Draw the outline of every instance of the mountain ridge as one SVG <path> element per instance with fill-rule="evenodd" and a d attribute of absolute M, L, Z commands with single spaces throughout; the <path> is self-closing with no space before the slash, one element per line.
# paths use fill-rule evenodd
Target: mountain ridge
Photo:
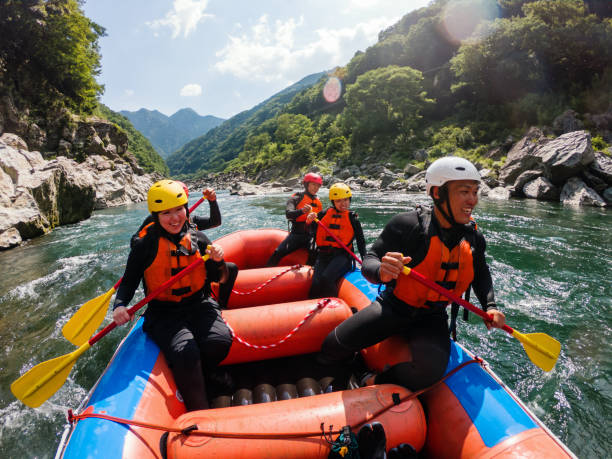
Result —
<path fill-rule="evenodd" d="M 155 109 L 151 110 L 144 108 L 134 111 L 123 110 L 118 113 L 128 118 L 141 133 L 149 139 L 162 158 L 166 159 L 170 154 L 191 140 L 200 136 L 222 123 L 225 119 L 209 115 L 201 116 L 193 109 L 189 107 L 178 109 L 174 114 L 168 116 Z"/>

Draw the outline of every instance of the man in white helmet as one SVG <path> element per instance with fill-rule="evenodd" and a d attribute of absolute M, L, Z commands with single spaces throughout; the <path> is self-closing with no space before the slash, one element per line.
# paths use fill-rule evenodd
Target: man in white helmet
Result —
<path fill-rule="evenodd" d="M 414 391 L 430 386 L 444 375 L 450 352 L 449 328 L 446 307 L 449 302 L 447 298 L 406 276 L 401 274 L 405 265 L 424 275 L 459 296 L 472 287 L 483 308 L 492 319 L 484 322 L 488 328 L 505 325 L 505 316 L 496 306 L 490 271 L 485 259 L 485 240 L 470 217 L 478 201 L 478 191 L 481 178 L 473 164 L 460 157 L 446 157 L 436 160 L 426 172 L 427 192 L 434 202 L 433 209 L 418 208 L 414 211 L 398 214 L 390 220 L 364 259 L 362 273 L 371 283 L 385 283 L 386 288 L 374 302 L 342 323 L 326 337 L 322 347 L 321 360 L 325 363 L 335 363 L 352 358 L 355 352 L 373 345 L 392 335 L 402 335 L 410 346 L 411 360 L 398 362 L 378 375 L 361 375 L 361 384 L 399 383 Z"/>

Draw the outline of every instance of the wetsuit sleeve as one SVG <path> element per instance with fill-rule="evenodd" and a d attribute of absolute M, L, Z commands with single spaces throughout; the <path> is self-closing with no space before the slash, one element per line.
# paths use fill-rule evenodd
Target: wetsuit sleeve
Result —
<path fill-rule="evenodd" d="M 475 248 L 473 256 L 474 262 L 474 280 L 472 284 L 472 287 L 484 311 L 491 309 L 498 309 L 495 301 L 493 285 L 490 270 L 485 258 L 486 242 L 483 235 L 479 232 L 477 232 Z"/>
<path fill-rule="evenodd" d="M 352 226 L 354 231 L 355 239 L 358 251 L 363 261 L 366 255 L 366 245 L 362 227 L 358 217 L 357 213 L 351 213 L 350 216 Z"/>
<path fill-rule="evenodd" d="M 303 210 L 297 209 L 297 205 L 298 205 L 302 198 L 301 193 L 296 193 L 291 196 L 287 202 L 286 207 L 286 219 L 293 221 L 303 214 Z"/>
<path fill-rule="evenodd" d="M 197 215 L 192 216 L 192 221 L 200 231 L 217 227 L 221 225 L 222 220 L 220 211 L 217 200 L 211 201 L 209 200 L 210 213 L 210 217 L 196 216 Z"/>
<path fill-rule="evenodd" d="M 136 239 L 129 254 L 122 280 L 117 292 L 113 306 L 113 310 L 120 306 L 127 307 L 134 295 L 143 277 L 146 267 L 147 260 L 151 251 L 157 249 L 153 245 L 153 238 L 149 238 L 145 237 Z"/>
<path fill-rule="evenodd" d="M 384 255 L 388 252 L 398 252 L 402 253 L 406 256 L 416 257 L 419 251 L 419 245 L 423 245 L 422 237 L 417 237 L 419 226 L 418 218 L 416 212 L 410 212 L 395 215 L 387 224 L 364 258 L 362 268 L 362 273 L 367 280 L 373 283 L 381 283 L 379 275 L 381 260 Z"/>

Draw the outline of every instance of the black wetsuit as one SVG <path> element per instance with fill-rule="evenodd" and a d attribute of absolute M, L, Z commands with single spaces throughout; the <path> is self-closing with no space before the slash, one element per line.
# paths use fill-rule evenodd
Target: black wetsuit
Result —
<path fill-rule="evenodd" d="M 343 248 L 339 248 L 328 246 L 324 247 L 317 247 L 312 284 L 309 293 L 309 298 L 320 298 L 337 296 L 338 290 L 337 281 L 353 268 L 354 264 L 354 258 Z M 358 216 L 355 212 L 349 211 L 349 217 L 354 233 L 354 239 L 362 259 L 366 252 L 366 244 L 362 228 Z M 314 234 L 315 240 L 318 231 L 326 231 L 313 222 L 312 224 L 315 228 Z M 317 217 L 320 221 L 328 211 L 324 210 L 318 213 Z M 348 248 L 352 248 L 352 243 Z"/>
<path fill-rule="evenodd" d="M 353 357 L 355 352 L 375 344 L 392 335 L 404 335 L 411 349 L 412 361 L 397 364 L 377 375 L 375 383 L 399 383 L 412 390 L 418 390 L 432 384 L 443 376 L 447 365 L 450 351 L 450 343 L 446 307 L 422 308 L 410 306 L 393 295 L 394 282 L 393 280 L 374 302 L 342 323 L 325 338 L 322 348 L 322 359 L 330 363 L 345 361 Z M 412 258 L 409 267 L 417 266 L 425 257 L 429 244 L 428 229 L 423 227 L 423 216 L 419 210 L 397 215 L 391 219 L 364 259 L 362 274 L 371 282 L 380 283 L 379 271 L 382 257 L 388 252 L 399 252 Z M 469 225 L 445 229 L 440 227 L 435 217 L 430 213 L 431 217 L 426 219 L 439 236 L 442 242 L 451 250 L 465 237 L 472 245 L 474 276 L 472 286 L 484 310 L 496 308 L 490 272 L 485 259 L 486 242 L 482 234 Z"/>
<path fill-rule="evenodd" d="M 308 225 L 304 222 L 297 222 L 296 219 L 304 214 L 303 210 L 297 207 L 305 195 L 313 199 L 318 197 L 305 191 L 293 194 L 286 203 L 286 217 L 291 223 L 291 229 L 288 235 L 279 245 L 268 260 L 265 266 L 277 266 L 279 262 L 284 256 L 301 248 L 305 248 L 311 251 L 312 239 L 311 225 Z M 308 265 L 312 262 L 313 254 L 309 254 Z"/>
<path fill-rule="evenodd" d="M 202 231 L 220 226 L 222 222 L 221 215 L 217 200 L 208 200 L 210 211 L 209 217 L 205 217 L 196 215 L 189 215 L 190 222 L 200 231 Z M 225 283 L 219 284 L 219 288 L 217 302 L 222 309 L 226 309 L 238 272 L 238 268 L 236 264 L 230 262 L 226 262 L 228 273 L 228 277 Z M 138 230 L 132 237 L 132 241 L 138 237 L 138 233 L 146 226 L 154 221 L 153 215 L 150 214 L 143 222 Z"/>
<path fill-rule="evenodd" d="M 161 349 L 172 371 L 178 388 L 189 411 L 208 407 L 204 397 L 205 391 L 203 371 L 212 371 L 228 354 L 232 341 L 231 333 L 221 318 L 219 305 L 210 295 L 210 288 L 208 282 L 203 288 L 178 302 L 153 300 L 149 304 L 145 312 L 143 329 Z M 123 279 L 118 289 L 113 309 L 130 303 L 147 267 L 154 261 L 157 251 L 159 237 L 164 237 L 175 243 L 181 240 L 188 228 L 187 223 L 179 234 L 171 235 L 156 224 L 149 229 L 144 237 L 132 239 L 132 248 L 129 254 Z M 208 281 L 218 281 L 225 268 L 225 263 L 207 260 L 205 264 Z M 202 233 L 198 231 L 196 237 L 199 251 L 203 255 L 210 240 Z"/>

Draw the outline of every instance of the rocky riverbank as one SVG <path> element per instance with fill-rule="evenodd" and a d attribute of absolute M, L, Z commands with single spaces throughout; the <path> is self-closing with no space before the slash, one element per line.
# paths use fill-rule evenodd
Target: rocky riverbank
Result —
<path fill-rule="evenodd" d="M 89 150 L 90 154 L 81 163 L 62 155 L 47 159 L 38 151 L 30 151 L 25 141 L 15 134 L 5 133 L 0 136 L 0 250 L 14 247 L 26 240 L 49 232 L 56 226 L 78 222 L 89 217 L 93 210 L 141 201 L 146 198 L 147 189 L 159 178 L 153 174 L 144 174 L 135 162 L 121 157 L 117 151 L 127 151 L 127 143 L 118 145 L 111 142 L 103 142 L 101 132 L 108 132 L 112 128 L 108 122 L 97 121 L 89 126 L 93 132 L 92 138 L 101 140 L 93 143 L 100 148 Z"/>
<path fill-rule="evenodd" d="M 479 168 L 482 178 L 481 195 L 494 199 L 522 198 L 555 201 L 570 205 L 587 205 L 606 208 L 612 204 L 612 150 L 605 153 L 594 151 L 591 136 L 588 131 L 582 130 L 571 131 L 555 137 L 547 135 L 539 128 L 531 128 L 523 138 L 511 146 L 504 163 L 498 170 Z M 391 164 L 366 164 L 359 166 L 337 167 L 329 174 L 323 174 L 324 186 L 341 180 L 357 191 L 399 191 L 416 192 L 425 190 L 425 171 L 409 164 L 402 170 L 394 169 Z M 273 192 L 289 192 L 301 187 L 299 177 L 257 183 L 238 173 L 211 175 L 190 183 L 190 187 L 198 189 L 210 186 L 219 189 L 229 189 L 232 194 L 244 195 L 263 194 Z"/>

